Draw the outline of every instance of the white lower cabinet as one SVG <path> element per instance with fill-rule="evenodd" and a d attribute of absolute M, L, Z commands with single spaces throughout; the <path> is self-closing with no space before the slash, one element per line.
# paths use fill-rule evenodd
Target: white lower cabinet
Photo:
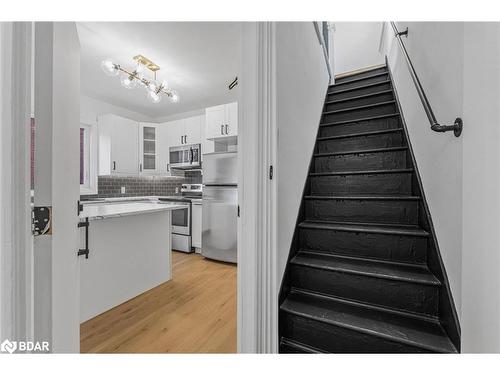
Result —
<path fill-rule="evenodd" d="M 202 202 L 193 202 L 192 205 L 192 246 L 200 250 L 202 246 Z"/>

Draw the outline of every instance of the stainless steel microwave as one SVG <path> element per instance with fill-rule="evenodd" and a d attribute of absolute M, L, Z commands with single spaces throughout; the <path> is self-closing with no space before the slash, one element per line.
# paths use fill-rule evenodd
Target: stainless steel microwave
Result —
<path fill-rule="evenodd" d="M 170 168 L 175 169 L 197 169 L 201 167 L 201 144 L 193 144 L 189 145 L 177 146 L 169 148 Z"/>

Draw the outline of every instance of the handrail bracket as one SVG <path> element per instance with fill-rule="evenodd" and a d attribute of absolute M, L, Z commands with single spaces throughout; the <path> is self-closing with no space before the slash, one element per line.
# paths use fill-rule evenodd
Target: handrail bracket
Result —
<path fill-rule="evenodd" d="M 395 36 L 405 36 L 407 39 L 408 35 L 408 26 L 405 31 L 397 32 Z"/>
<path fill-rule="evenodd" d="M 463 127 L 463 122 L 461 118 L 456 118 L 454 125 L 441 125 L 437 123 L 431 125 L 431 129 L 434 131 L 439 132 L 453 131 L 455 136 L 458 137 L 461 135 Z"/>

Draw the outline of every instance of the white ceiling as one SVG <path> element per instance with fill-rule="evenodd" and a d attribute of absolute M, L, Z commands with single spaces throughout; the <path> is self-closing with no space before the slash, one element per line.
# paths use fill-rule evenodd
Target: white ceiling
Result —
<path fill-rule="evenodd" d="M 216 22 L 99 22 L 97 23 L 77 23 L 81 47 L 81 90 L 82 94 L 156 118 L 194 110 L 235 100 L 237 93 L 237 87 L 229 92 L 227 85 L 239 74 L 241 47 L 241 23 Z M 146 96 L 146 90 L 141 87 L 129 90 L 122 87 L 119 78 L 106 76 L 100 67 L 101 60 L 109 58 L 126 68 L 134 66 L 133 56 L 140 54 L 146 56 L 161 67 L 157 78 L 161 80 L 166 79 L 170 87 L 178 92 L 180 97 L 180 103 L 170 103 L 165 96 L 159 104 L 152 103 Z"/>

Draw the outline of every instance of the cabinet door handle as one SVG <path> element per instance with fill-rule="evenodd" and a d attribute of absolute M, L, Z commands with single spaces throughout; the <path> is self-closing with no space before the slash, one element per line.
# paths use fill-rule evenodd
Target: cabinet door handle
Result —
<path fill-rule="evenodd" d="M 140 163 L 140 172 L 142 172 L 142 163 Z"/>
<path fill-rule="evenodd" d="M 228 124 L 226 124 L 225 127 L 225 134 L 228 135 Z"/>
<path fill-rule="evenodd" d="M 116 161 L 113 161 L 113 170 L 116 170 Z"/>
<path fill-rule="evenodd" d="M 184 143 L 187 144 L 187 135 L 184 135 Z"/>
<path fill-rule="evenodd" d="M 181 144 L 183 144 L 183 137 L 181 136 L 180 140 L 181 138 Z"/>
<path fill-rule="evenodd" d="M 170 172 L 170 165 L 168 162 L 166 166 L 166 171 L 169 172 Z"/>
<path fill-rule="evenodd" d="M 224 135 L 224 125 L 221 125 L 221 135 Z"/>

